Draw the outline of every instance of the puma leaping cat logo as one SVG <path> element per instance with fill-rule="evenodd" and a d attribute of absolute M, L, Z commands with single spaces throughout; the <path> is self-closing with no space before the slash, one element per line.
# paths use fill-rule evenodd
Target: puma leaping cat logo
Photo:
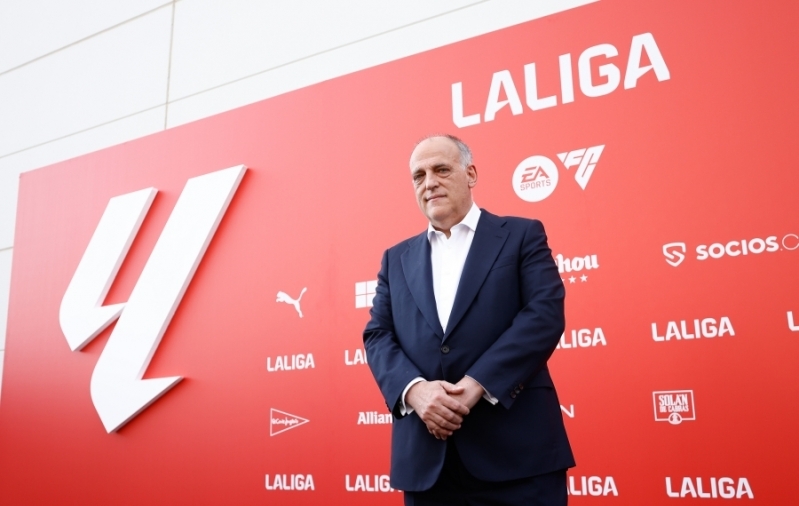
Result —
<path fill-rule="evenodd" d="M 294 306 L 294 307 L 298 313 L 300 318 L 302 318 L 303 314 L 300 307 L 300 301 L 307 288 L 303 288 L 299 296 L 296 300 L 290 297 L 289 295 L 282 291 L 278 291 L 276 302 L 283 302 Z"/>

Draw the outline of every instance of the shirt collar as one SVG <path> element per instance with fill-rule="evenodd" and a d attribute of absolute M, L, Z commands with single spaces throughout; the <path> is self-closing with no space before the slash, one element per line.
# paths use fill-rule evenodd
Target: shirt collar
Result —
<path fill-rule="evenodd" d="M 477 205 L 473 202 L 472 206 L 469 211 L 466 215 L 461 222 L 452 227 L 453 229 L 459 225 L 463 225 L 470 229 L 470 230 L 475 231 L 481 214 L 481 211 Z M 428 227 L 428 231 L 427 235 L 429 241 L 436 232 L 434 227 L 429 222 Z"/>

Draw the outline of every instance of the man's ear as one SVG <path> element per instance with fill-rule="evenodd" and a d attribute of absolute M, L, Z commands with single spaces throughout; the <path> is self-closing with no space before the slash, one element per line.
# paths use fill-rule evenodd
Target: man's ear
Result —
<path fill-rule="evenodd" d="M 471 165 L 467 167 L 467 174 L 469 178 L 468 183 L 469 187 L 472 188 L 476 185 L 478 177 L 477 170 L 475 165 Z"/>

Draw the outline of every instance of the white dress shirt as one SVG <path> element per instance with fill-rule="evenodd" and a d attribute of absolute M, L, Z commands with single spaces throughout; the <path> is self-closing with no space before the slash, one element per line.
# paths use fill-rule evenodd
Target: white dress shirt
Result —
<path fill-rule="evenodd" d="M 472 207 L 462 221 L 451 228 L 449 238 L 442 232 L 438 231 L 429 223 L 427 236 L 431 247 L 431 257 L 433 286 L 439 320 L 444 331 L 446 331 L 465 262 L 472 243 L 481 212 L 474 202 Z"/>
<path fill-rule="evenodd" d="M 451 228 L 449 238 L 442 232 L 438 231 L 429 223 L 427 235 L 431 246 L 431 258 L 434 296 L 436 303 L 438 316 L 442 329 L 446 331 L 465 262 L 472 243 L 481 212 L 474 202 L 471 208 L 462 221 Z M 400 411 L 404 415 L 412 413 L 413 409 L 405 404 L 405 397 L 409 389 L 415 384 L 425 380 L 421 377 L 416 377 L 406 386 L 402 393 Z M 483 397 L 494 405 L 498 400 L 486 392 Z"/>

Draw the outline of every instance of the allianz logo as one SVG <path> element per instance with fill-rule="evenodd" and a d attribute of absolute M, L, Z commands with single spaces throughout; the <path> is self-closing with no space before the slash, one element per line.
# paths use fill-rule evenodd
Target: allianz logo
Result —
<path fill-rule="evenodd" d="M 376 411 L 369 411 L 365 412 L 359 412 L 357 423 L 357 425 L 368 425 L 389 424 L 389 425 L 393 423 L 393 416 L 389 413 L 383 414 Z"/>

